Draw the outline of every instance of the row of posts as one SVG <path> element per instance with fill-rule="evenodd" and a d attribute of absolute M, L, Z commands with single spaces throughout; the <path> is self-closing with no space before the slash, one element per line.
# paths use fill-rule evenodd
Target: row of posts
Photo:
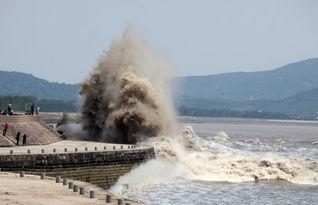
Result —
<path fill-rule="evenodd" d="M 133 149 L 137 147 L 134 145 L 128 145 L 127 148 L 129 149 Z M 10 150 L 10 155 L 12 155 L 14 153 L 13 150 Z M 98 147 L 94 147 L 94 151 L 98 151 Z M 53 148 L 53 153 L 56 153 L 57 149 L 56 151 L 56 148 Z M 31 154 L 31 150 L 28 149 L 27 152 L 29 154 Z M 45 153 L 45 150 L 43 149 L 41 149 L 41 153 Z M 120 149 L 124 149 L 124 146 L 122 145 L 121 144 Z M 66 148 L 64 148 L 64 152 L 66 152 L 69 150 Z M 108 147 L 104 146 L 103 150 L 107 150 L 107 148 Z M 77 152 L 78 152 L 78 148 L 75 148 L 74 151 Z M 116 146 L 113 146 L 113 150 L 116 150 Z M 88 147 L 85 147 L 85 151 L 88 151 Z"/>
<path fill-rule="evenodd" d="M 69 181 L 65 178 L 60 177 L 62 176 L 56 176 L 56 183 L 61 183 L 65 186 L 68 186 L 68 188 L 73 190 L 73 192 L 79 192 L 80 195 L 85 195 L 85 189 L 84 187 L 80 187 L 72 182 L 73 181 Z M 113 203 L 112 195 L 108 194 L 106 194 L 106 203 Z M 89 194 L 89 198 L 96 198 L 96 191 L 92 190 L 90 190 Z M 124 205 L 124 199 L 118 199 L 118 205 Z M 44 180 L 46 176 L 46 174 L 45 173 L 41 173 L 40 176 L 41 180 Z M 25 171 L 21 171 L 20 173 L 20 177 L 25 177 Z M 126 202 L 125 205 L 130 205 L 130 203 Z M 0 171 L 1 173 L 1 169 L 0 167 Z"/>
<path fill-rule="evenodd" d="M 68 188 L 73 190 L 73 192 L 79 192 L 80 195 L 85 195 L 85 189 L 84 187 L 80 187 L 72 182 L 71 180 L 70 183 L 67 179 L 63 178 L 63 180 L 61 176 L 56 176 L 56 183 L 63 183 L 64 186 L 68 186 Z M 108 194 L 106 194 L 106 199 L 105 197 L 106 203 L 111 203 L 113 202 L 112 195 Z M 89 198 L 96 198 L 97 192 L 93 190 L 90 190 L 89 194 Z M 124 205 L 124 200 L 122 199 L 118 199 L 118 205 Z M 126 202 L 125 205 L 129 205 L 131 204 Z"/>

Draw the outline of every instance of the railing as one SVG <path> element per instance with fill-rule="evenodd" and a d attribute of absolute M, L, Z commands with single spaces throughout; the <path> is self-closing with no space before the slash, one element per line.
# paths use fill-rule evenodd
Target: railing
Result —
<path fill-rule="evenodd" d="M 9 153 L 0 153 L 0 155 L 10 154 L 11 155 L 31 154 L 51 154 L 68 153 L 87 152 L 93 152 L 108 151 L 112 151 L 129 150 L 136 149 L 136 145 L 111 145 L 109 146 L 101 146 L 87 147 L 89 146 L 83 147 L 79 147 L 81 148 L 75 147 L 71 148 L 68 146 L 56 148 L 36 149 L 31 150 L 33 149 L 20 150 L 22 149 L 16 150 L 12 149 L 7 152 Z"/>

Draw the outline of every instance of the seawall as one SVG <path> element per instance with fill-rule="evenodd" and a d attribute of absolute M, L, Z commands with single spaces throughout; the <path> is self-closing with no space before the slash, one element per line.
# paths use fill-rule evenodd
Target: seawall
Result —
<path fill-rule="evenodd" d="M 63 140 L 59 135 L 46 124 L 42 121 L 40 116 L 34 115 L 14 115 L 12 116 L 0 116 L 0 121 L 1 133 L 5 123 L 8 123 L 9 127 L 7 131 L 6 136 L 1 135 L 0 140 L 0 147 L 13 146 L 15 146 L 17 133 L 20 132 L 20 145 L 22 142 L 22 136 L 25 134 L 27 137 L 27 145 L 42 145 L 49 144 Z"/>
<path fill-rule="evenodd" d="M 53 154 L 32 154 L 10 155 L 0 155 L 0 168 L 4 171 L 18 172 L 23 170 L 27 173 L 37 174 L 44 173 L 49 176 L 60 176 L 76 180 L 79 180 L 92 183 L 106 189 L 113 185 L 117 181 L 119 177 L 129 172 L 134 167 L 139 165 L 139 164 L 155 157 L 155 153 L 153 148 L 145 148 L 141 149 L 125 150 L 112 151 L 90 152 L 69 153 Z"/>

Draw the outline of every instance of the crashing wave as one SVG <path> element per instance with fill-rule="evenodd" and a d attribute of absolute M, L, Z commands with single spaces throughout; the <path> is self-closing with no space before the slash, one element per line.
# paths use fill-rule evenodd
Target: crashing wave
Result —
<path fill-rule="evenodd" d="M 191 127 L 187 127 L 181 130 L 180 134 L 173 137 L 163 137 L 153 138 L 141 144 L 151 145 L 155 147 L 156 153 L 158 159 L 147 162 L 143 165 L 119 179 L 119 181 L 111 190 L 118 193 L 123 183 L 127 183 L 140 173 L 145 173 L 150 170 L 145 169 L 150 166 L 152 170 L 161 170 L 161 166 L 166 167 L 162 172 L 167 172 L 174 177 L 181 177 L 193 180 L 216 181 L 236 182 L 270 180 L 285 180 L 283 181 L 299 184 L 305 184 L 318 185 L 318 162 L 302 159 L 288 158 L 270 153 L 263 155 L 245 151 L 237 150 L 210 140 L 204 139 L 196 135 Z M 140 176 L 134 184 L 135 186 L 138 180 L 140 184 L 149 183 L 156 183 L 156 181 L 168 181 L 172 178 L 163 177 L 155 172 L 150 171 L 153 178 L 157 178 L 154 181 L 141 178 Z"/>

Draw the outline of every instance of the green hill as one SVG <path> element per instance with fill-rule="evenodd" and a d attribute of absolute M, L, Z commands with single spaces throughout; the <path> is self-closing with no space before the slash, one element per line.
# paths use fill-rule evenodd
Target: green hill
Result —
<path fill-rule="evenodd" d="M 174 95 L 176 104 L 188 108 L 210 109 L 233 110 L 242 112 L 247 111 L 258 111 L 276 113 L 283 113 L 289 115 L 312 115 L 318 112 L 318 58 L 314 58 L 290 64 L 284 66 L 273 70 L 257 72 L 244 72 L 228 73 L 215 75 L 182 77 L 176 78 L 173 81 L 179 89 Z M 36 77 L 32 75 L 18 72 L 14 72 L 0 71 L 0 96 L 33 96 L 40 100 L 52 100 L 54 108 L 58 103 L 62 103 L 59 107 L 65 107 L 61 109 L 72 109 L 72 103 L 78 99 L 79 84 L 52 83 Z"/>
<path fill-rule="evenodd" d="M 74 112 L 78 111 L 78 106 L 76 102 L 74 101 L 52 100 L 42 99 L 40 100 L 34 97 L 30 96 L 0 96 L 0 111 L 6 110 L 8 104 L 12 104 L 12 108 L 16 113 L 16 111 L 25 112 L 31 108 L 31 104 L 35 104 L 35 107 L 40 106 L 40 111 L 43 112 Z"/>
<path fill-rule="evenodd" d="M 311 90 L 303 92 L 300 93 L 283 99 L 272 102 L 262 106 L 259 106 L 259 109 L 266 111 L 275 112 L 279 112 L 297 115 L 317 115 L 318 117 L 318 88 L 316 88 Z"/>
<path fill-rule="evenodd" d="M 45 80 L 38 78 L 30 74 L 28 74 L 17 72 L 0 71 L 0 96 L 33 96 L 40 99 L 68 100 L 73 100 L 77 99 L 79 86 L 76 83 L 75 85 L 62 83 L 57 83 L 49 82 Z"/>
<path fill-rule="evenodd" d="M 181 77 L 175 81 L 180 85 L 179 96 L 190 96 L 194 98 L 212 98 L 233 101 L 247 101 L 251 99 L 258 100 L 276 100 L 285 98 L 296 94 L 305 91 L 318 87 L 318 58 L 310 59 L 287 65 L 274 70 L 257 72 L 239 72 L 214 75 Z"/>

